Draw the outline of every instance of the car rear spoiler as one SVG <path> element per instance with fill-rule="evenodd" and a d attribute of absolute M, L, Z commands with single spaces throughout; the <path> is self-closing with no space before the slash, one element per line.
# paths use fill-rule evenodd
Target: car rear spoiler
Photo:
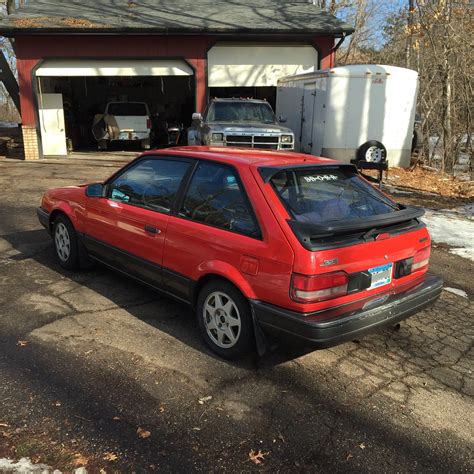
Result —
<path fill-rule="evenodd" d="M 287 221 L 293 231 L 302 244 L 309 249 L 312 239 L 322 239 L 356 233 L 358 232 L 379 230 L 383 232 L 383 228 L 415 220 L 423 216 L 425 211 L 423 209 L 412 206 L 404 206 L 400 205 L 400 210 L 380 215 L 368 217 L 335 221 L 331 221 L 319 224 L 302 222 L 291 218 Z"/>

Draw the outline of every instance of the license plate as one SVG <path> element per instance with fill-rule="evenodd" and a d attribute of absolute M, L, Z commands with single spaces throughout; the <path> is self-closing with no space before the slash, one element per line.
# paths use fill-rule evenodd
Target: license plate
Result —
<path fill-rule="evenodd" d="M 390 263 L 368 269 L 368 271 L 371 275 L 371 286 L 367 289 L 371 289 L 386 285 L 391 282 L 393 263 Z"/>

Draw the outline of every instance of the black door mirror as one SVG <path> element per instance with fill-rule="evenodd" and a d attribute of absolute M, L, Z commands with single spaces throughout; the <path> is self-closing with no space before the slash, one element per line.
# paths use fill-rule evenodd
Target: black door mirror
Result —
<path fill-rule="evenodd" d="M 278 121 L 281 123 L 285 123 L 287 120 L 286 116 L 281 115 L 278 117 Z"/>
<path fill-rule="evenodd" d="M 94 184 L 89 184 L 86 188 L 86 196 L 91 197 L 102 197 L 104 196 L 105 186 L 101 183 L 92 183 Z"/>

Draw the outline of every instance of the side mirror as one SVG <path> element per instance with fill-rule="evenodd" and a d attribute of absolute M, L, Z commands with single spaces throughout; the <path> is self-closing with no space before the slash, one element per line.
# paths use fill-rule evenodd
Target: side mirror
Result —
<path fill-rule="evenodd" d="M 198 112 L 196 112 L 192 114 L 192 120 L 195 121 L 202 121 L 202 114 Z"/>
<path fill-rule="evenodd" d="M 86 196 L 89 197 L 103 197 L 104 195 L 105 188 L 103 184 L 101 183 L 92 183 L 94 184 L 89 184 L 86 188 Z"/>
<path fill-rule="evenodd" d="M 285 116 L 281 115 L 278 117 L 278 121 L 281 123 L 285 123 L 287 120 L 287 118 Z"/>

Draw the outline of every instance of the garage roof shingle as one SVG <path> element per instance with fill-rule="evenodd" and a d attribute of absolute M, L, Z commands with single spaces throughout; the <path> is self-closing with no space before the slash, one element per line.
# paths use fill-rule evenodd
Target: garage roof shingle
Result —
<path fill-rule="evenodd" d="M 30 0 L 26 5 L 0 18 L 0 34 L 7 36 L 16 36 L 20 34 L 47 33 L 69 33 L 130 34 L 137 33 L 160 34 L 278 34 L 287 35 L 310 34 L 327 34 L 338 36 L 354 32 L 352 27 L 314 5 L 308 0 L 220 0 L 96 0 L 92 1 L 76 0 Z"/>

